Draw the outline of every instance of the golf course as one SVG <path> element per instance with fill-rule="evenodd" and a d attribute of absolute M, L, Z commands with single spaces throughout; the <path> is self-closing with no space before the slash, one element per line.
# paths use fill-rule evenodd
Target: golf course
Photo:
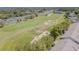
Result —
<path fill-rule="evenodd" d="M 56 25 L 61 23 L 65 21 L 64 16 L 64 14 L 60 14 L 60 15 L 52 13 L 50 16 L 39 16 L 32 19 L 28 19 L 27 21 L 21 21 L 23 22 L 13 24 L 7 25 L 2 28 L 0 28 L 0 50 L 13 51 L 18 50 L 16 51 L 21 50 L 27 50 L 27 48 L 30 48 L 28 47 L 31 42 L 34 38 L 35 36 L 40 35 L 42 32 L 47 31 L 51 31 L 49 30 L 52 26 L 53 27 Z"/>

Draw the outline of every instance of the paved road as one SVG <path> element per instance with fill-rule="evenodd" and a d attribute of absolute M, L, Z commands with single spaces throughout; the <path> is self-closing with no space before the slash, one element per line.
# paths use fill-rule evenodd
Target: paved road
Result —
<path fill-rule="evenodd" d="M 71 25 L 70 26 L 68 30 L 61 38 L 61 40 L 59 40 L 59 41 L 54 44 L 56 45 L 49 50 L 52 51 L 75 51 L 79 50 L 79 21 L 78 23 L 74 23 Z"/>

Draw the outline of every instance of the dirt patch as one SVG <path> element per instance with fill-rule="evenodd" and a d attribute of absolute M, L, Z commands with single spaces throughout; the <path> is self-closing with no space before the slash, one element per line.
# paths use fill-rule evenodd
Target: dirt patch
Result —
<path fill-rule="evenodd" d="M 41 39 L 41 38 L 50 34 L 50 32 L 46 31 L 45 31 L 39 35 L 34 37 L 34 38 L 31 42 L 31 44 L 35 43 Z"/>
<path fill-rule="evenodd" d="M 41 26 L 36 29 L 36 33 L 40 33 L 38 35 L 34 37 L 34 38 L 31 42 L 31 44 L 35 43 L 41 39 L 41 38 L 50 34 L 51 33 L 46 30 L 50 27 L 52 20 L 47 20 L 49 21 L 44 22 Z"/>

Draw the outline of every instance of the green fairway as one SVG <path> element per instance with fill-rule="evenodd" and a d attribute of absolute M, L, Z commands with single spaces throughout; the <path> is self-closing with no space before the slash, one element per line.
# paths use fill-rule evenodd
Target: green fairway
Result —
<path fill-rule="evenodd" d="M 30 19 L 27 21 L 14 24 L 7 25 L 2 28 L 0 28 L 0 50 L 23 50 L 24 46 L 29 44 L 32 39 L 37 35 L 34 29 L 38 27 L 40 27 L 40 25 L 41 25 L 45 22 L 49 20 L 52 20 L 52 24 L 55 24 L 61 22 L 61 20 L 63 16 L 63 14 L 60 15 L 60 16 L 56 14 L 52 14 L 51 16 L 40 16 L 33 19 Z"/>

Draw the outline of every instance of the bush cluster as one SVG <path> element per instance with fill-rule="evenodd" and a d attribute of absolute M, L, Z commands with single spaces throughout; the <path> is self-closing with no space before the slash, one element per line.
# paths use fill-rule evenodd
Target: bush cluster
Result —
<path fill-rule="evenodd" d="M 71 23 L 67 20 L 64 21 L 56 25 L 52 28 L 50 30 L 50 35 L 53 36 L 54 40 L 54 42 L 56 38 L 61 35 L 65 33 L 65 30 L 66 32 L 68 28 L 70 24 Z"/>
<path fill-rule="evenodd" d="M 62 22 L 54 26 L 54 27 L 50 29 L 50 35 L 44 37 L 34 44 L 29 44 L 24 46 L 24 50 L 31 51 L 45 51 L 50 49 L 54 44 L 54 42 L 58 36 L 62 35 L 68 28 L 70 24 L 71 23 L 67 20 L 66 20 Z"/>
<path fill-rule="evenodd" d="M 50 49 L 51 45 L 52 47 L 52 42 L 54 41 L 52 36 L 49 35 L 44 37 L 34 44 L 25 45 L 24 50 L 33 51 L 44 51 Z"/>

